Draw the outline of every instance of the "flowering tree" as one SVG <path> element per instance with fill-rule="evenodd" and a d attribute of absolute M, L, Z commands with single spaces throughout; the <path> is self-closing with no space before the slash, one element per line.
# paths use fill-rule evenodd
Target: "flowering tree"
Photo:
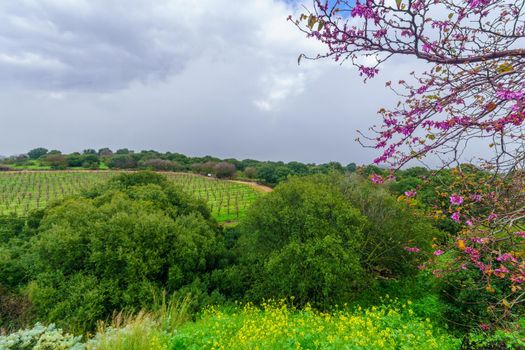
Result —
<path fill-rule="evenodd" d="M 330 58 L 356 66 L 366 81 L 380 73 L 382 63 L 396 56 L 407 56 L 426 62 L 424 71 L 385 85 L 402 98 L 396 108 L 380 108 L 381 125 L 362 137 L 363 145 L 381 150 L 375 163 L 386 163 L 395 168 L 428 155 L 441 159 L 444 167 L 456 167 L 458 184 L 456 192 L 447 193 L 449 206 L 447 215 L 462 228 L 449 247 L 436 249 L 435 255 L 439 256 L 447 250 L 455 249 L 454 265 L 461 269 L 474 268 L 482 272 L 484 285 L 490 293 L 493 279 L 508 281 L 508 291 L 497 303 L 498 316 L 503 320 L 510 314 L 509 310 L 525 302 L 525 266 L 522 243 L 525 239 L 525 178 L 523 170 L 525 163 L 525 135 L 523 127 L 525 102 L 525 1 L 508 0 L 338 0 L 330 2 L 314 0 L 312 7 L 296 19 L 290 18 L 301 31 L 325 44 L 327 51 L 314 57 L 301 56 L 300 58 Z M 488 156 L 476 162 L 485 172 L 482 183 L 461 169 L 462 154 L 472 144 L 486 148 Z M 407 195 L 410 199 L 418 194 L 411 190 Z M 376 175 L 372 180 L 378 184 L 383 181 Z"/>

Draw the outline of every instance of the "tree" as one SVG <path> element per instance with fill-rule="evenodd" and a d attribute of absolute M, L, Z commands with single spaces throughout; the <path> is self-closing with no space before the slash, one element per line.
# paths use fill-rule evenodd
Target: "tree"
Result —
<path fill-rule="evenodd" d="M 182 169 L 182 168 L 177 162 L 173 161 L 155 158 L 151 159 L 149 159 L 142 162 L 142 166 L 146 168 L 151 170 L 162 171 L 177 171 Z"/>
<path fill-rule="evenodd" d="M 217 178 L 230 178 L 234 177 L 236 173 L 236 169 L 235 165 L 227 162 L 221 162 L 216 164 L 213 168 L 213 172 Z"/>
<path fill-rule="evenodd" d="M 124 154 L 120 153 L 119 155 L 118 153 L 111 157 L 107 163 L 107 164 L 110 168 L 125 169 L 132 169 L 137 167 L 138 163 L 132 156 L 131 154 Z"/>
<path fill-rule="evenodd" d="M 387 82 L 387 86 L 404 99 L 394 108 L 380 110 L 382 125 L 373 129 L 372 135 L 362 135 L 362 145 L 383 150 L 374 162 L 389 164 L 396 169 L 410 161 L 432 154 L 443 160 L 443 166 L 456 165 L 456 177 L 462 184 L 462 193 L 449 192 L 449 216 L 462 227 L 461 235 L 451 240 L 452 244 L 444 248 L 451 251 L 457 266 L 481 270 L 477 288 L 492 289 L 491 278 L 508 280 L 507 297 L 490 307 L 494 310 L 494 322 L 503 322 L 515 315 L 507 309 L 515 310 L 525 302 L 521 284 L 525 282 L 525 261 L 521 255 L 512 252 L 520 251 L 520 240 L 525 239 L 525 162 L 524 131 L 525 109 L 525 94 L 522 83 L 525 73 L 525 50 L 522 45 L 525 34 L 524 2 L 511 0 L 397 0 L 393 3 L 382 0 L 346 1 L 327 2 L 315 0 L 310 12 L 294 20 L 295 25 L 309 36 L 322 42 L 328 50 L 312 58 L 328 57 L 355 65 L 365 80 L 375 77 L 384 62 L 395 56 L 411 57 L 426 63 L 426 71 L 407 77 L 400 77 L 397 83 Z M 476 183 L 463 169 L 461 155 L 477 139 L 476 146 L 486 144 L 489 156 L 480 160 L 479 165 L 491 173 L 484 183 Z M 435 255 L 443 253 L 440 248 Z"/>
<path fill-rule="evenodd" d="M 205 204 L 184 193 L 160 174 L 144 173 L 124 174 L 112 179 L 108 185 L 49 207 L 38 225 L 38 232 L 31 241 L 29 256 L 31 267 L 30 282 L 27 288 L 32 302 L 38 315 L 50 322 L 56 322 L 71 329 L 92 330 L 98 320 L 108 319 L 114 311 L 127 310 L 137 310 L 150 307 L 156 294 L 164 290 L 170 294 L 197 280 L 213 269 L 220 260 L 223 245 L 220 233 Z"/>
<path fill-rule="evenodd" d="M 241 235 L 237 249 L 240 255 L 239 276 L 245 277 L 248 290 L 247 295 L 254 299 L 295 297 L 294 302 L 303 305 L 309 302 L 318 306 L 327 307 L 339 302 L 346 302 L 355 297 L 357 292 L 366 285 L 366 277 L 360 263 L 359 254 L 363 240 L 363 229 L 366 219 L 346 201 L 337 185 L 324 182 L 318 182 L 305 178 L 291 178 L 252 206 L 248 211 L 247 216 L 240 229 Z"/>
<path fill-rule="evenodd" d="M 64 155 L 57 153 L 48 153 L 44 158 L 42 162 L 43 164 L 51 167 L 54 169 L 62 169 L 66 168 L 68 164 L 68 160 L 67 159 Z"/>
<path fill-rule="evenodd" d="M 85 153 L 81 156 L 82 162 L 82 167 L 90 169 L 99 169 L 100 159 L 97 153 L 91 153 L 93 152 L 86 153 L 86 151 L 83 152 Z"/>
<path fill-rule="evenodd" d="M 102 148 L 98 150 L 98 155 L 101 157 L 109 157 L 113 155 L 113 153 L 111 149 L 106 147 L 107 148 Z"/>
<path fill-rule="evenodd" d="M 257 169 L 255 167 L 249 166 L 251 167 L 246 167 L 244 170 L 244 174 L 247 178 L 251 179 L 255 178 L 257 173 Z"/>
<path fill-rule="evenodd" d="M 78 167 L 82 166 L 83 158 L 81 154 L 77 152 L 75 152 L 68 155 L 67 156 L 67 162 L 69 167 Z"/>
<path fill-rule="evenodd" d="M 41 147 L 30 150 L 27 155 L 30 159 L 34 159 L 35 160 L 40 158 L 48 153 L 48 150 L 45 148 Z"/>

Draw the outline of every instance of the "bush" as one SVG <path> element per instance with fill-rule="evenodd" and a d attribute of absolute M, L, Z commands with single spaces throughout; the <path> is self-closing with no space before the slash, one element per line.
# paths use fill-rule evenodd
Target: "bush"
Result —
<path fill-rule="evenodd" d="M 221 162 L 216 164 L 213 168 L 213 172 L 217 178 L 230 178 L 234 177 L 236 172 L 236 168 L 233 164 L 225 162 Z"/>
<path fill-rule="evenodd" d="M 110 158 L 107 163 L 108 167 L 114 169 L 132 169 L 136 168 L 138 164 L 137 162 L 131 154 L 126 154 L 120 153 L 119 154 L 117 150 L 117 154 Z"/>
<path fill-rule="evenodd" d="M 61 329 L 57 329 L 54 324 L 47 326 L 37 323 L 33 328 L 21 330 L 6 336 L 0 336 L 0 349 L 7 350 L 84 350 L 85 346 L 81 342 L 81 336 L 77 337 L 63 332 Z"/>
<path fill-rule="evenodd" d="M 244 169 L 244 174 L 247 178 L 251 179 L 255 178 L 257 173 L 257 169 L 254 167 L 248 167 Z"/>
<path fill-rule="evenodd" d="M 425 254 L 431 252 L 431 243 L 445 234 L 434 228 L 429 220 L 420 212 L 410 206 L 410 202 L 398 201 L 386 190 L 356 175 L 346 176 L 347 177 L 334 176 L 327 180 L 341 183 L 341 189 L 351 204 L 358 209 L 368 220 L 364 230 L 364 242 L 360 252 L 364 268 L 370 273 L 383 278 L 396 278 L 404 276 L 414 275 L 417 271 L 418 262 L 426 259 Z M 407 252 L 406 247 L 415 247 L 421 250 L 417 253 Z"/>
<path fill-rule="evenodd" d="M 30 150 L 27 154 L 29 158 L 35 160 L 40 158 L 48 153 L 48 150 L 45 148 L 44 148 L 41 147 Z"/>
<path fill-rule="evenodd" d="M 43 157 L 42 164 L 44 165 L 52 167 L 54 169 L 64 169 L 67 167 L 68 163 L 67 159 L 64 155 L 56 153 L 50 153 Z"/>
<path fill-rule="evenodd" d="M 222 238 L 204 203 L 193 199 L 169 183 L 163 176 L 151 173 L 122 174 L 112 179 L 106 187 L 79 197 L 68 199 L 47 209 L 31 246 L 32 264 L 34 272 L 27 291 L 39 317 L 75 329 L 92 329 L 97 320 L 107 318 L 115 310 L 137 310 L 150 304 L 154 296 L 162 290 L 173 292 L 192 282 L 218 266 L 223 250 Z"/>
<path fill-rule="evenodd" d="M 148 169 L 158 171 L 178 171 L 182 169 L 182 167 L 176 162 L 168 160 L 158 159 L 154 158 L 156 159 L 151 159 L 145 160 L 142 164 L 142 166 Z"/>
<path fill-rule="evenodd" d="M 351 299 L 359 289 L 365 285 L 365 278 L 359 262 L 359 252 L 362 240 L 362 231 L 365 221 L 358 211 L 350 206 L 337 187 L 326 184 L 318 184 L 307 179 L 293 178 L 253 204 L 240 228 L 241 234 L 237 248 L 240 256 L 237 273 L 246 285 L 248 298 L 256 300 L 294 296 L 296 304 L 303 305 L 308 302 L 323 306 Z"/>
<path fill-rule="evenodd" d="M 28 299 L 26 297 L 10 291 L 0 285 L 0 334 L 3 334 L 2 330 L 8 330 L 17 329 L 25 325 L 29 320 L 31 316 L 30 311 L 31 306 Z"/>

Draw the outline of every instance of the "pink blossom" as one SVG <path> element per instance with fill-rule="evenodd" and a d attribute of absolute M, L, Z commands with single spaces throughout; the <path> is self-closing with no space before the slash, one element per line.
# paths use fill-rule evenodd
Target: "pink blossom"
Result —
<path fill-rule="evenodd" d="M 460 214 L 459 212 L 455 212 L 451 215 L 451 219 L 456 222 L 459 223 L 460 223 Z"/>
<path fill-rule="evenodd" d="M 464 200 L 463 197 L 455 194 L 454 194 L 450 196 L 450 203 L 454 205 L 458 205 L 462 204 Z"/>
<path fill-rule="evenodd" d="M 412 253 L 416 253 L 420 252 L 420 248 L 416 247 L 404 247 L 405 250 Z"/>
<path fill-rule="evenodd" d="M 470 194 L 470 199 L 475 202 L 480 202 L 482 198 L 483 197 L 479 194 L 472 194 L 471 196 Z"/>
<path fill-rule="evenodd" d="M 487 220 L 490 221 L 492 221 L 496 219 L 498 217 L 497 214 L 493 213 L 492 213 L 488 216 Z"/>
<path fill-rule="evenodd" d="M 444 252 L 443 250 L 437 250 L 432 253 L 436 256 L 439 256 L 445 253 Z"/>
<path fill-rule="evenodd" d="M 515 92 L 508 90 L 501 90 L 496 92 L 496 96 L 504 100 L 518 100 L 523 98 L 524 94 L 523 92 Z"/>
<path fill-rule="evenodd" d="M 525 231 L 517 231 L 519 232 L 514 232 L 515 235 L 521 238 L 525 238 Z"/>
<path fill-rule="evenodd" d="M 372 78 L 379 73 L 379 70 L 377 68 L 361 66 L 360 68 L 359 66 L 360 75 L 363 76 L 363 75 L 367 77 L 368 78 Z"/>
<path fill-rule="evenodd" d="M 380 184 L 384 183 L 384 180 L 382 176 L 375 174 L 373 174 L 370 178 L 371 181 L 376 184 Z"/>
<path fill-rule="evenodd" d="M 487 324 L 483 323 L 479 325 L 482 330 L 484 331 L 488 331 L 490 330 L 490 326 Z"/>
<path fill-rule="evenodd" d="M 500 262 L 503 261 L 508 261 L 517 262 L 517 259 L 513 257 L 513 255 L 509 253 L 505 253 L 496 258 L 496 260 Z"/>
<path fill-rule="evenodd" d="M 467 224 L 465 225 L 472 226 L 473 226 L 473 224 L 471 220 L 470 219 L 465 222 Z"/>
<path fill-rule="evenodd" d="M 404 193 L 406 197 L 415 197 L 417 193 L 417 192 L 413 190 L 409 190 L 411 191 L 405 191 Z"/>

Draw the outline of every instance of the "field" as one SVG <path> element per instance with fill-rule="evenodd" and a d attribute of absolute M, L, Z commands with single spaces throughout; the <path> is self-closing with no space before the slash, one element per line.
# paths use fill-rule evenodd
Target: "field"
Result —
<path fill-rule="evenodd" d="M 119 172 L 113 171 L 36 171 L 34 172 L 6 172 L 0 173 L 0 214 L 8 214 L 25 215 L 32 210 L 45 207 L 47 203 L 61 199 L 102 183 Z M 250 185 L 231 181 L 213 179 L 190 174 L 176 173 L 165 173 L 170 180 L 182 187 L 184 191 L 194 194 L 198 198 L 203 199 L 207 203 L 214 217 L 220 222 L 234 221 L 245 215 L 246 210 L 253 201 L 263 193 Z"/>

